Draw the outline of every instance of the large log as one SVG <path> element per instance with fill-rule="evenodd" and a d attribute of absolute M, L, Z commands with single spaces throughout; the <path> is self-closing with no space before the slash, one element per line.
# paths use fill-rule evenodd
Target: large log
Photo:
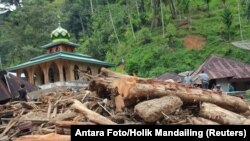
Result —
<path fill-rule="evenodd" d="M 124 100 L 132 100 L 140 98 L 151 98 L 160 97 L 168 95 L 174 95 L 180 97 L 183 102 L 192 103 L 201 101 L 202 102 L 207 102 L 215 104 L 229 110 L 236 112 L 244 112 L 249 109 L 247 104 L 240 98 L 228 95 L 217 93 L 210 90 L 202 89 L 193 87 L 189 87 L 178 83 L 167 82 L 163 82 L 158 80 L 152 79 L 145 79 L 137 77 L 122 74 L 114 73 L 106 69 L 102 69 L 106 75 L 103 77 L 93 77 L 93 81 L 89 85 L 90 90 L 95 90 L 99 93 L 104 94 L 109 94 L 115 91 L 122 96 Z"/>
<path fill-rule="evenodd" d="M 208 103 L 203 103 L 201 106 L 200 112 L 200 116 L 202 116 L 203 117 L 219 123 L 222 124 L 250 124 L 250 119 L 245 118 L 245 117 L 240 115 L 227 110 L 217 106 L 217 105 L 212 104 Z"/>
<path fill-rule="evenodd" d="M 71 107 L 74 109 L 75 109 L 79 111 L 91 121 L 98 124 L 105 125 L 112 125 L 116 124 L 116 123 L 105 117 L 91 110 L 90 110 L 86 107 L 80 102 L 78 100 L 74 100 L 74 101 Z"/>
<path fill-rule="evenodd" d="M 176 111 L 176 109 L 180 108 L 183 104 L 179 97 L 173 96 L 166 96 L 161 98 L 155 99 L 154 99 L 142 102 L 136 105 L 134 109 L 137 114 L 142 118 L 143 118 L 145 122 L 151 122 L 149 123 L 155 122 L 161 118 L 163 117 L 163 113 L 167 115 L 171 114 Z"/>
<path fill-rule="evenodd" d="M 70 139 L 71 139 L 69 135 L 61 135 L 53 133 L 45 135 L 30 135 L 24 136 L 14 139 L 14 141 L 70 141 Z"/>

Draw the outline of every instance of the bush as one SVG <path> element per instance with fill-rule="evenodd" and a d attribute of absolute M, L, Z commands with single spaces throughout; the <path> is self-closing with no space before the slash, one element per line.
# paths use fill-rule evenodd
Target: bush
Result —
<path fill-rule="evenodd" d="M 137 36 L 138 40 L 142 46 L 143 45 L 149 43 L 153 40 L 151 38 L 152 36 L 151 31 L 147 28 L 143 28 L 143 29 L 139 31 Z"/>

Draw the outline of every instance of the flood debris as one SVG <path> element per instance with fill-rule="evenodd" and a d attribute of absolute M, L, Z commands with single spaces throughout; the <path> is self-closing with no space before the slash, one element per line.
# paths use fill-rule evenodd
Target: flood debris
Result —
<path fill-rule="evenodd" d="M 242 99 L 236 97 L 218 93 L 193 87 L 189 87 L 175 82 L 164 82 L 159 80 L 143 78 L 115 73 L 107 69 L 103 68 L 98 76 L 93 76 L 86 74 L 81 74 L 81 79 L 90 80 L 89 87 L 81 89 L 77 91 L 70 91 L 61 89 L 56 91 L 44 93 L 35 101 L 24 102 L 16 101 L 0 105 L 0 117 L 2 123 L 0 127 L 0 140 L 11 140 L 20 141 L 24 140 L 41 141 L 47 141 L 58 139 L 65 140 L 70 140 L 70 125 L 121 125 L 132 124 L 136 125 L 141 124 L 174 125 L 194 125 L 243 124 L 249 124 L 249 104 Z"/>

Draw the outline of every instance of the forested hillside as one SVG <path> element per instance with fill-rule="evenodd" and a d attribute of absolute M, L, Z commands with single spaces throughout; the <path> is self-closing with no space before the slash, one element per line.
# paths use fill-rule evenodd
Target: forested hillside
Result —
<path fill-rule="evenodd" d="M 166 72 L 177 72 L 187 71 L 195 69 L 206 60 L 209 56 L 213 54 L 250 63 L 249 51 L 237 48 L 231 45 L 231 41 L 250 40 L 250 1 L 246 0 L 21 0 L 2 0 L 1 3 L 7 5 L 5 8 L 0 8 L 0 11 L 7 11 L 0 15 L 0 55 L 3 69 L 26 61 L 33 57 L 37 56 L 44 53 L 39 47 L 50 42 L 50 32 L 58 27 L 58 22 L 71 33 L 71 40 L 80 44 L 80 46 L 77 51 L 84 54 L 88 54 L 99 59 L 105 60 L 117 65 L 123 58 L 125 61 L 125 69 L 127 73 L 134 73 L 140 76 L 149 77 L 154 77 Z M 16 10 L 7 8 L 11 5 L 15 5 Z M 113 69 L 119 71 L 118 67 Z"/>

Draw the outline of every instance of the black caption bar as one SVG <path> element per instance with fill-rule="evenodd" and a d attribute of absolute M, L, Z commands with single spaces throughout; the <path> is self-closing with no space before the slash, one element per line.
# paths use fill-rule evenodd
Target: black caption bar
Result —
<path fill-rule="evenodd" d="M 184 125 L 186 126 L 178 125 L 180 126 L 174 125 L 111 125 L 107 126 L 99 125 L 93 125 L 87 126 L 71 126 L 71 140 L 74 141 L 80 140 L 84 137 L 103 137 L 101 136 L 108 137 L 165 137 L 170 139 L 178 138 L 182 138 L 195 140 L 206 139 L 210 140 L 231 138 L 233 139 L 237 139 L 237 141 L 242 140 L 250 140 L 250 126 L 238 125 L 210 125 L 206 126 L 198 125 L 200 126 L 194 125 Z"/>

